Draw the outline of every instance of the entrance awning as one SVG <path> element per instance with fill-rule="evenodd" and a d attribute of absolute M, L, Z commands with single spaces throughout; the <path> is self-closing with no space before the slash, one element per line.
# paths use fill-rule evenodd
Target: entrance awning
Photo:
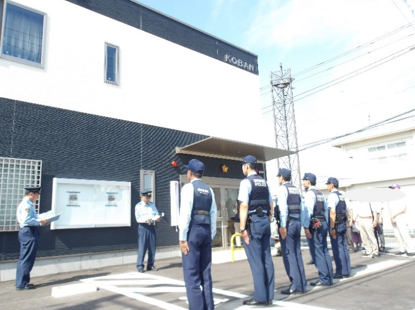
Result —
<path fill-rule="evenodd" d="M 269 147 L 252 144 L 219 138 L 214 137 L 210 137 L 205 139 L 183 147 L 176 147 L 176 153 L 218 158 L 241 161 L 244 156 L 249 155 L 255 156 L 259 162 L 263 163 L 270 160 L 290 155 L 297 152 L 290 151 Z"/>

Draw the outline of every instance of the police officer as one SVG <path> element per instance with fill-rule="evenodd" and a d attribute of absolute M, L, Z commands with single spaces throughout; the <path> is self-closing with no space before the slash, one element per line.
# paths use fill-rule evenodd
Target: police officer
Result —
<path fill-rule="evenodd" d="M 143 263 L 147 248 L 148 250 L 147 271 L 151 271 L 149 270 L 157 271 L 157 269 L 154 265 L 155 260 L 156 242 L 156 235 L 155 228 L 156 222 L 160 222 L 160 216 L 158 211 L 154 203 L 150 202 L 152 191 L 140 191 L 141 201 L 135 205 L 135 214 L 138 225 L 138 247 L 137 268 L 138 272 L 143 273 L 144 271 L 144 265 Z"/>
<path fill-rule="evenodd" d="M 245 251 L 250 265 L 254 284 L 254 294 L 253 298 L 243 301 L 243 305 L 266 305 L 271 304 L 274 296 L 274 268 L 271 255 L 270 244 L 271 233 L 270 222 L 273 216 L 273 203 L 270 191 L 267 182 L 256 173 L 257 163 L 257 159 L 251 155 L 243 157 L 242 166 L 242 172 L 246 177 L 240 184 L 238 199 L 241 202 L 240 207 L 240 223 L 241 235 L 243 239 Z"/>
<path fill-rule="evenodd" d="M 339 181 L 333 177 L 329 177 L 326 184 L 329 192 L 326 202 L 329 209 L 330 217 L 330 237 L 334 259 L 336 267 L 336 271 L 333 278 L 339 279 L 350 276 L 351 268 L 350 257 L 346 242 L 346 237 L 348 213 L 344 196 L 338 191 Z"/>
<path fill-rule="evenodd" d="M 30 273 L 35 262 L 39 238 L 39 231 L 38 227 L 48 225 L 50 224 L 47 219 L 40 219 L 34 208 L 34 204 L 39 198 L 41 190 L 41 187 L 27 187 L 24 198 L 17 208 L 17 220 L 20 226 L 20 228 L 18 236 L 20 244 L 20 254 L 16 270 L 16 290 L 20 291 L 34 289 L 34 285 L 30 284 Z"/>
<path fill-rule="evenodd" d="M 304 222 L 310 222 L 309 226 L 304 228 L 307 238 L 313 246 L 310 248 L 315 265 L 318 270 L 319 276 L 318 280 L 310 283 L 313 286 L 328 286 L 332 285 L 333 279 L 333 272 L 332 263 L 327 244 L 328 224 L 328 211 L 324 196 L 320 191 L 316 189 L 316 176 L 311 173 L 305 173 L 303 179 L 303 184 L 306 191 L 304 202 L 306 210 L 305 215 Z"/>
<path fill-rule="evenodd" d="M 288 182 L 291 180 L 291 172 L 289 169 L 281 168 L 278 173 L 278 181 L 280 185 L 277 192 L 277 210 L 278 208 L 280 226 L 279 231 L 283 256 L 283 260 L 286 272 L 291 282 L 289 289 L 281 291 L 282 294 L 305 293 L 307 284 L 306 279 L 303 260 L 301 252 L 301 227 L 308 227 L 309 224 L 304 221 L 305 216 L 300 214 L 304 213 L 301 196 L 299 190 L 293 185 Z"/>
<path fill-rule="evenodd" d="M 181 193 L 181 197 L 179 223 L 179 243 L 182 253 L 183 270 L 185 282 L 188 303 L 191 310 L 209 310 L 214 309 L 211 272 L 212 252 L 211 244 L 216 232 L 216 220 L 217 210 L 214 193 L 211 188 L 204 183 L 201 179 L 205 170 L 204 164 L 200 161 L 192 158 L 186 166 L 187 170 L 187 178 L 191 182 L 183 186 Z"/>

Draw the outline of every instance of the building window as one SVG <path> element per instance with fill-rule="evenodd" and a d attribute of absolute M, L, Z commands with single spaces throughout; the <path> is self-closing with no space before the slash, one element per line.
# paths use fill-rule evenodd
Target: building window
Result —
<path fill-rule="evenodd" d="M 105 44 L 105 81 L 109 83 L 115 84 L 119 85 L 119 48 L 115 46 L 109 44 Z"/>
<path fill-rule="evenodd" d="M 16 214 L 17 208 L 24 196 L 25 192 L 25 187 L 41 186 L 41 181 L 42 161 L 0 157 L 0 231 L 19 231 L 19 224 L 17 223 Z M 39 201 L 37 201 L 35 205 L 36 212 L 39 210 Z"/>
<path fill-rule="evenodd" d="M 6 2 L 3 19 L 3 24 L 1 40 L 1 57 L 5 59 L 16 61 L 22 63 L 39 67 L 43 67 L 44 52 L 44 41 L 45 21 L 46 15 L 37 11 L 26 8 L 22 6 L 13 4 L 10 2 Z"/>
<path fill-rule="evenodd" d="M 152 195 L 150 201 L 154 203 L 155 203 L 155 171 L 145 170 L 141 170 L 140 173 L 140 191 L 152 191 Z"/>
<path fill-rule="evenodd" d="M 381 164 L 391 162 L 395 162 L 398 160 L 407 160 L 408 158 L 406 147 L 406 141 L 402 141 L 400 142 L 388 143 L 388 144 L 369 147 L 368 149 L 369 155 L 369 159 L 374 162 L 380 163 Z"/>

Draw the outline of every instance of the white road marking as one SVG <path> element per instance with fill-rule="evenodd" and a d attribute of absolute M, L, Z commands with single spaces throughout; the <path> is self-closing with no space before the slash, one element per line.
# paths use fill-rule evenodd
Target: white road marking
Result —
<path fill-rule="evenodd" d="M 163 309 L 181 310 L 188 308 L 184 308 L 141 294 L 144 293 L 186 293 L 185 282 L 151 274 L 142 274 L 133 272 L 122 274 L 112 275 L 81 280 L 83 282 L 96 285 L 101 288 L 153 305 Z M 247 295 L 220 289 L 213 288 L 213 293 L 219 295 L 240 299 L 250 297 Z M 214 301 L 215 305 L 228 302 L 230 298 L 215 298 Z M 186 300 L 188 299 L 184 296 L 177 298 L 180 300 Z M 157 285 L 157 287 L 147 287 L 152 285 Z"/>
<path fill-rule="evenodd" d="M 144 294 L 155 293 L 173 293 L 184 294 L 186 291 L 184 281 L 177 280 L 147 273 L 143 274 L 135 272 L 113 275 L 80 280 L 83 282 L 93 284 L 100 288 L 120 294 L 163 309 L 174 310 L 183 310 L 188 309 L 148 296 Z M 391 259 L 389 260 L 367 265 L 362 267 L 352 269 L 352 277 L 338 280 L 338 282 L 347 281 L 357 277 L 362 277 L 366 275 L 389 269 L 410 262 L 410 260 L 401 260 Z M 244 299 L 251 296 L 226 290 L 218 289 L 213 288 L 213 293 L 224 297 L 217 296 L 214 300 L 215 305 L 228 302 L 231 298 Z M 280 307 L 304 310 L 329 310 L 331 309 L 278 300 L 274 300 L 273 305 Z M 248 306 L 242 305 L 234 310 L 252 309 L 252 306 Z M 255 310 L 270 309 L 268 305 L 267 307 L 255 307 Z M 186 296 L 179 296 L 177 299 L 182 301 L 187 300 Z M 311 290 L 318 289 L 324 289 L 324 287 L 312 287 Z M 149 287 L 147 286 L 158 285 L 155 287 Z"/>

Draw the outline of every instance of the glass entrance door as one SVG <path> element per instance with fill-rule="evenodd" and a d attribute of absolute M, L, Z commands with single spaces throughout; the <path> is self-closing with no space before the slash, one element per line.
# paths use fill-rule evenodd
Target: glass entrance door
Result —
<path fill-rule="evenodd" d="M 213 247 L 217 247 L 227 249 L 230 245 L 230 241 L 231 237 L 235 232 L 234 224 L 235 210 L 235 203 L 237 199 L 238 193 L 238 188 L 234 186 L 217 186 L 211 185 L 212 189 L 214 192 L 217 209 L 217 232 L 212 244 Z"/>
<path fill-rule="evenodd" d="M 218 249 L 228 249 L 231 236 L 235 232 L 233 219 L 235 215 L 234 206 L 238 196 L 240 180 L 236 179 L 217 178 L 207 177 L 203 177 L 202 179 L 207 185 L 211 187 L 214 193 L 217 210 L 217 230 L 216 235 L 212 243 L 212 247 Z M 187 182 L 186 175 L 182 175 L 180 182 L 182 187 Z"/>

